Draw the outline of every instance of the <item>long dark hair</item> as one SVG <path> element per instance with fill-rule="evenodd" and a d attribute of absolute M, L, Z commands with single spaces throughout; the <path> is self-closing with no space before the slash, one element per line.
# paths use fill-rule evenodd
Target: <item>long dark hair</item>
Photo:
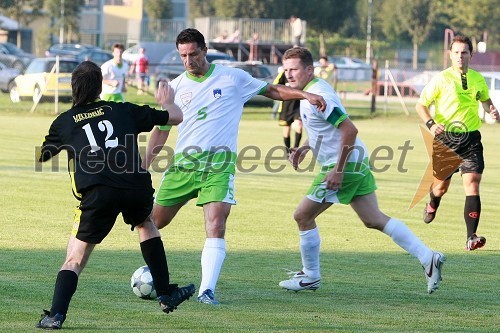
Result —
<path fill-rule="evenodd" d="M 84 61 L 75 68 L 72 74 L 71 82 L 72 90 L 72 98 L 73 106 L 81 106 L 95 101 L 99 96 L 102 90 L 102 76 L 101 67 L 90 61 Z"/>

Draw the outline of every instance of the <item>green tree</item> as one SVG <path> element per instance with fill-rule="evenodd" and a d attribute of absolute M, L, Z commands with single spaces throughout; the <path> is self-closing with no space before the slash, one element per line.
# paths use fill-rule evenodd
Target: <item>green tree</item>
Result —
<path fill-rule="evenodd" d="M 57 33 L 61 31 L 61 26 L 66 36 L 61 36 L 68 42 L 79 41 L 79 18 L 81 6 L 84 6 L 85 0 L 46 0 L 46 7 L 49 13 L 49 15 L 57 20 L 53 33 Z"/>
<path fill-rule="evenodd" d="M 440 0 L 440 10 L 443 14 L 441 20 L 456 33 L 460 33 L 470 37 L 477 41 L 482 40 L 486 31 L 489 45 L 499 45 L 500 26 L 497 21 L 500 16 L 500 7 L 498 1 L 486 0 L 465 1 L 461 3 L 460 10 L 457 10 L 456 1 L 446 0 Z"/>
<path fill-rule="evenodd" d="M 215 16 L 216 13 L 213 1 L 203 0 L 190 0 L 190 4 L 189 9 L 190 13 L 189 14 L 191 18 L 204 17 L 210 17 Z"/>
<path fill-rule="evenodd" d="M 404 30 L 408 32 L 411 38 L 413 46 L 413 68 L 417 70 L 418 58 L 418 48 L 427 38 L 432 27 L 436 23 L 436 19 L 438 12 L 437 1 L 433 0 L 401 0 L 396 3 L 395 12 L 401 26 Z"/>
<path fill-rule="evenodd" d="M 20 27 L 29 25 L 32 22 L 38 17 L 42 15 L 41 10 L 44 4 L 44 0 L 0 0 L 0 7 L 5 16 L 9 17 L 17 21 L 20 25 Z M 21 32 L 18 28 L 17 37 L 17 46 L 20 47 L 21 45 Z M 29 11 L 25 9 L 30 9 Z"/>
<path fill-rule="evenodd" d="M 157 41 L 162 40 L 164 32 L 161 25 L 161 20 L 168 19 L 172 18 L 172 5 L 171 0 L 145 0 L 144 5 L 144 9 L 149 19 L 149 29 L 154 32 Z"/>
<path fill-rule="evenodd" d="M 273 14 L 274 1 L 248 0 L 245 1 L 235 0 L 230 1 L 226 0 L 214 0 L 213 2 L 216 12 L 217 16 L 224 17 L 258 18 L 264 18 L 271 17 Z"/>

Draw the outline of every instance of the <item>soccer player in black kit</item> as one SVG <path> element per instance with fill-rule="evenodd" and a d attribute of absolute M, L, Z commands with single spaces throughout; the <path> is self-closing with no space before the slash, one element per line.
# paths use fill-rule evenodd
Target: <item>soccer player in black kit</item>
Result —
<path fill-rule="evenodd" d="M 175 284 L 170 284 L 168 267 L 163 245 L 159 232 L 151 218 L 154 190 L 149 172 L 141 168 L 141 159 L 138 152 L 137 137 L 138 133 L 150 131 L 155 125 L 178 125 L 183 119 L 182 111 L 174 104 L 174 91 L 167 83 L 161 83 L 155 95 L 156 100 L 165 111 L 156 110 L 146 105 L 142 106 L 129 103 L 117 103 L 98 100 L 102 87 L 102 77 L 101 70 L 94 62 L 84 61 L 74 71 L 71 78 L 73 107 L 69 110 L 59 115 L 53 122 L 39 152 L 38 160 L 42 162 L 49 160 L 63 150 L 68 151 L 68 165 L 74 196 L 81 201 L 76 211 L 74 223 L 67 248 L 67 256 L 56 278 L 51 310 L 45 311 L 36 327 L 47 329 L 60 329 L 65 319 L 71 299 L 76 290 L 79 276 L 84 268 L 95 245 L 100 243 L 111 230 L 119 213 L 121 213 L 126 224 L 138 230 L 142 255 L 151 272 L 161 310 L 167 313 L 173 311 L 181 303 L 194 294 L 195 288 L 193 284 L 180 288 Z"/>

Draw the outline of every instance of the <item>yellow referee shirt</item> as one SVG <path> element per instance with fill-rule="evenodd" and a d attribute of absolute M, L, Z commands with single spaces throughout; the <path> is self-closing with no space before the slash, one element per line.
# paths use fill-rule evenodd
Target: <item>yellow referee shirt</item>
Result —
<path fill-rule="evenodd" d="M 489 99 L 489 92 L 484 77 L 476 71 L 469 69 L 466 74 L 465 82 L 462 82 L 461 74 L 450 67 L 436 75 L 424 88 L 417 102 L 427 107 L 433 103 L 435 104 L 435 114 L 434 119 L 436 123 L 445 125 L 446 131 L 457 132 L 468 132 L 478 130 L 482 123 L 478 113 L 478 101 L 482 102 Z"/>

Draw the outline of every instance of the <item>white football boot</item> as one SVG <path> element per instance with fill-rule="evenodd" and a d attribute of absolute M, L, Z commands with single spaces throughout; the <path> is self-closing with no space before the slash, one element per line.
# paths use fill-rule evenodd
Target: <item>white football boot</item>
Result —
<path fill-rule="evenodd" d="M 433 252 L 432 258 L 430 263 L 424 267 L 423 267 L 427 282 L 427 290 L 429 294 L 433 293 L 435 291 L 439 288 L 440 283 L 442 279 L 441 274 L 441 269 L 443 264 L 446 259 L 442 253 L 438 252 Z"/>
<path fill-rule="evenodd" d="M 279 286 L 285 289 L 290 290 L 297 292 L 303 290 L 315 290 L 319 288 L 321 283 L 320 282 L 320 278 L 309 278 L 304 272 L 300 271 L 298 272 L 294 272 L 290 273 L 291 277 L 290 279 L 281 281 L 279 284 Z"/>

